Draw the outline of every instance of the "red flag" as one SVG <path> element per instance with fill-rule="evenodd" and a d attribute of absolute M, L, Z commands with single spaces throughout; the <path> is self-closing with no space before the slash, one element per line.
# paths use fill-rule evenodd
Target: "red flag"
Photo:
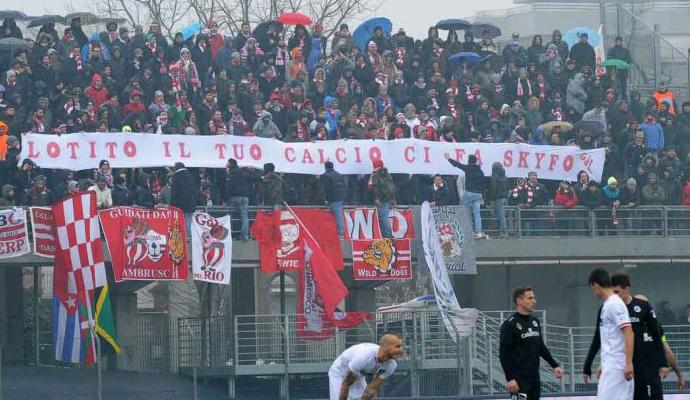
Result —
<path fill-rule="evenodd" d="M 348 294 L 348 290 L 338 275 L 330 257 L 326 255 L 312 233 L 298 216 L 296 219 L 302 231 L 301 238 L 305 254 L 305 260 L 304 267 L 300 275 L 298 301 L 297 336 L 307 339 L 327 339 L 334 335 L 333 326 L 343 329 L 348 329 L 359 325 L 370 317 L 369 312 L 345 312 L 338 308 Z"/>
<path fill-rule="evenodd" d="M 259 245 L 262 272 L 269 273 L 281 270 L 286 271 L 301 271 L 304 265 L 304 251 L 302 238 L 305 227 L 317 237 L 319 245 L 330 250 L 328 256 L 332 265 L 338 270 L 344 269 L 342 251 L 334 217 L 330 211 L 318 209 L 296 209 L 292 211 L 275 211 L 271 212 L 259 211 L 251 228 L 252 235 Z M 297 223 L 298 219 L 302 223 Z"/>

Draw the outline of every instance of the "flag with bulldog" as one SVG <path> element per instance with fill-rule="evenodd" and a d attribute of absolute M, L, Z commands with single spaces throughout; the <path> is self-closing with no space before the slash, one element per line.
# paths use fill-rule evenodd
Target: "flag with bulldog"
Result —
<path fill-rule="evenodd" d="M 194 280 L 202 281 L 211 283 L 230 284 L 232 253 L 231 216 L 215 218 L 206 213 L 196 211 L 193 215 L 191 228 L 192 242 L 192 271 Z"/>
<path fill-rule="evenodd" d="M 389 280 L 412 279 L 411 260 L 411 240 L 414 236 L 413 215 L 411 210 L 395 209 L 390 210 L 389 217 L 393 235 L 392 239 L 382 237 L 376 208 L 356 208 L 343 211 L 346 228 L 346 238 L 352 240 L 352 248 L 353 272 L 355 280 Z"/>

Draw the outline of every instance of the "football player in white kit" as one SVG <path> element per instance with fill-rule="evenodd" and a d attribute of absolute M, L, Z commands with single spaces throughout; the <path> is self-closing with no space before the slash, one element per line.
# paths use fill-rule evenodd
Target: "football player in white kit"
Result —
<path fill-rule="evenodd" d="M 345 350 L 334 362 L 328 371 L 329 381 L 330 400 L 371 400 L 376 396 L 378 388 L 386 378 L 393 374 L 397 366 L 396 359 L 401 356 L 403 352 L 401 336 L 395 333 L 385 333 L 382 337 L 379 345 L 372 343 L 363 343 L 352 346 Z M 367 386 L 366 376 L 371 376 L 371 380 Z"/>
<path fill-rule="evenodd" d="M 599 330 L 601 346 L 600 352 L 601 366 L 601 375 L 599 379 L 597 390 L 597 399 L 602 400 L 632 400 L 634 395 L 633 362 L 634 336 L 627 307 L 620 297 L 612 291 L 610 277 L 607 271 L 600 269 L 596 269 L 590 274 L 588 283 L 594 295 L 603 301 L 599 317 L 600 323 Z M 585 383 L 589 377 L 585 375 Z"/>

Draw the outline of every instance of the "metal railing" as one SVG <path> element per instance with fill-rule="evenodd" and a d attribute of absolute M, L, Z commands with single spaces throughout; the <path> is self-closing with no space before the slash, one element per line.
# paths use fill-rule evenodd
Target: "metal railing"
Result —
<path fill-rule="evenodd" d="M 394 397 L 422 397 L 472 395 L 477 396 L 505 394 L 505 381 L 499 358 L 500 325 L 512 312 L 482 312 L 470 337 L 455 340 L 447 331 L 437 310 L 413 312 L 377 314 L 366 323 L 347 331 L 334 330 L 332 336 L 323 340 L 304 340 L 299 334 L 296 315 L 268 315 L 234 316 L 231 342 L 225 334 L 211 333 L 208 337 L 194 336 L 195 345 L 180 348 L 180 361 L 189 368 L 188 360 L 197 359 L 201 368 L 225 368 L 229 379 L 261 379 L 270 387 L 280 388 L 283 399 L 290 393 L 300 398 L 310 398 L 309 393 L 323 393 L 325 382 L 327 387 L 327 371 L 334 359 L 349 346 L 363 342 L 375 342 L 383 332 L 394 331 L 403 335 L 405 353 L 399 360 L 397 373 L 388 380 L 379 395 Z M 568 327 L 551 325 L 543 322 L 542 327 L 545 343 L 564 369 L 566 375 L 560 380 L 555 378 L 549 366 L 542 362 L 542 392 L 546 394 L 589 393 L 596 391 L 596 383 L 584 384 L 581 371 L 594 331 L 593 327 Z M 665 328 L 668 340 L 683 370 L 690 368 L 690 326 L 670 326 Z M 205 340 L 216 351 L 226 346 L 229 352 L 215 359 L 204 357 L 202 347 Z M 675 389 L 675 375 L 664 382 L 667 390 Z M 546 314 L 538 312 L 534 314 L 544 322 Z M 180 331 L 180 342 L 190 340 Z M 204 324 L 197 319 L 191 326 Z M 230 318 L 222 317 L 224 327 Z M 287 390 L 284 382 L 291 382 Z M 198 352 L 195 358 L 190 351 Z M 188 323 L 195 319 L 184 319 Z M 212 326 L 218 322 L 207 322 Z"/>
<path fill-rule="evenodd" d="M 547 237 L 580 237 L 587 238 L 620 236 L 631 237 L 645 236 L 650 237 L 690 237 L 690 206 L 659 206 L 619 207 L 614 218 L 610 207 L 599 207 L 592 209 L 581 206 L 566 208 L 555 206 L 542 206 L 531 208 L 505 207 L 508 226 L 508 236 L 521 239 Z M 483 207 L 480 212 L 484 231 L 492 237 L 500 236 L 498 217 L 491 207 Z M 239 232 L 241 221 L 239 216 L 232 207 L 221 206 L 197 208 L 216 216 L 230 215 L 233 225 L 233 232 Z M 249 219 L 252 224 L 257 213 L 263 207 L 249 207 Z M 419 206 L 398 206 L 402 208 L 412 208 L 415 213 L 419 213 Z"/>

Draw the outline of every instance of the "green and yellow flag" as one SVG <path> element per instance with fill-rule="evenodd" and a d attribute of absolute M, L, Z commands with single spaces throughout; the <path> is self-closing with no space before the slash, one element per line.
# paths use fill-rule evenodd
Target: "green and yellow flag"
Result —
<path fill-rule="evenodd" d="M 109 293 L 109 287 L 106 283 L 106 285 L 96 290 L 94 297 L 95 301 L 95 323 L 96 331 L 101 339 L 101 349 L 103 353 L 120 353 L 121 349 L 117 341 L 117 335 L 115 321 L 113 316 Z"/>

